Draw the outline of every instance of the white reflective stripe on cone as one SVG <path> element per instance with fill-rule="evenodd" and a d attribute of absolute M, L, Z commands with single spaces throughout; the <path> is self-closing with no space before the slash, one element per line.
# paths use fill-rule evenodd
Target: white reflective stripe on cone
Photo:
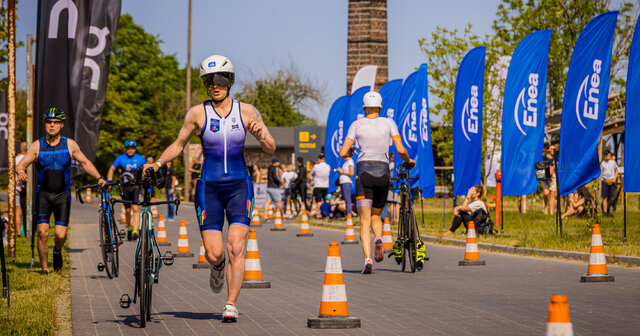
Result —
<path fill-rule="evenodd" d="M 546 336 L 573 336 L 573 332 L 572 323 L 548 323 L 547 325 Z"/>
<path fill-rule="evenodd" d="M 308 221 L 308 216 L 305 214 L 303 214 L 302 217 L 302 221 Z"/>
<path fill-rule="evenodd" d="M 339 285 L 324 285 L 322 295 L 322 302 L 343 302 L 347 301 L 346 292 L 346 288 L 344 284 Z"/>
<path fill-rule="evenodd" d="M 178 246 L 188 246 L 188 239 L 179 239 L 178 242 Z"/>
<path fill-rule="evenodd" d="M 180 227 L 179 231 L 179 235 L 184 235 L 182 234 L 186 235 L 187 233 L 186 226 L 182 226 L 184 227 Z"/>
<path fill-rule="evenodd" d="M 308 223 L 302 223 L 301 226 L 301 228 L 308 229 L 309 227 Z"/>
<path fill-rule="evenodd" d="M 245 259 L 245 271 L 261 271 L 261 267 L 260 260 L 258 259 Z"/>
<path fill-rule="evenodd" d="M 251 239 L 250 238 L 247 242 L 246 252 L 247 251 L 258 251 L 258 245 L 257 240 Z"/>
<path fill-rule="evenodd" d="M 346 229 L 346 235 L 355 235 L 354 229 Z"/>
<path fill-rule="evenodd" d="M 599 265 L 606 264 L 606 258 L 604 253 L 591 253 L 590 255 L 589 264 L 594 265 Z"/>
<path fill-rule="evenodd" d="M 468 230 L 468 233 L 467 238 L 476 238 L 476 234 L 475 229 L 470 229 L 472 230 Z"/>
<path fill-rule="evenodd" d="M 329 256 L 326 261 L 325 272 L 326 273 L 342 274 L 341 260 L 340 257 L 333 257 Z"/>
<path fill-rule="evenodd" d="M 478 248 L 477 244 L 467 244 L 466 247 L 466 252 L 478 252 Z"/>
<path fill-rule="evenodd" d="M 601 246 L 603 245 L 601 235 L 592 235 L 592 239 L 591 244 L 593 246 Z"/>

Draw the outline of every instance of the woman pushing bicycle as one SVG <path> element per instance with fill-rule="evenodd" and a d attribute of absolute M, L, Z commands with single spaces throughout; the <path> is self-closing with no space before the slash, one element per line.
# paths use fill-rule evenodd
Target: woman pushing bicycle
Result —
<path fill-rule="evenodd" d="M 371 228 L 375 235 L 375 259 L 378 263 L 384 259 L 384 251 L 382 245 L 382 224 L 380 215 L 385 205 L 390 183 L 389 168 L 389 144 L 392 140 L 399 155 L 405 162 L 409 162 L 411 166 L 415 166 L 415 161 L 411 159 L 401 140 L 396 123 L 391 119 L 379 116 L 382 106 L 382 98 L 380 94 L 372 91 L 364 95 L 363 102 L 363 108 L 367 117 L 356 120 L 350 127 L 340 152 L 340 156 L 345 159 L 349 158 L 350 149 L 357 140 L 360 151 L 357 161 L 356 180 L 356 205 L 361 221 L 360 236 L 365 259 L 363 274 L 372 274 L 373 264 L 371 257 Z"/>

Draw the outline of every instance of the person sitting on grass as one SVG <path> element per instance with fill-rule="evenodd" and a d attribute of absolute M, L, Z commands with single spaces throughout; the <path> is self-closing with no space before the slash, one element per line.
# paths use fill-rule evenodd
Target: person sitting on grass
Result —
<path fill-rule="evenodd" d="M 320 208 L 320 218 L 323 219 L 327 217 L 331 218 L 332 216 L 332 211 L 331 200 L 333 199 L 333 195 L 328 193 L 325 197 L 324 202 L 321 203 Z"/>
<path fill-rule="evenodd" d="M 582 186 L 572 193 L 568 195 L 568 201 L 569 205 L 565 213 L 561 216 L 563 219 L 571 216 L 578 215 L 579 218 L 587 214 L 585 210 L 593 204 L 593 197 L 589 192 L 586 186 Z"/>
<path fill-rule="evenodd" d="M 484 188 L 480 185 L 475 185 L 469 189 L 466 197 L 464 201 L 461 205 L 455 207 L 453 212 L 454 214 L 454 218 L 450 229 L 439 236 L 441 238 L 452 235 L 462 223 L 467 230 L 469 221 L 474 220 L 477 225 L 480 217 L 488 218 L 488 213 L 486 205 L 484 201 Z"/>
<path fill-rule="evenodd" d="M 330 218 L 333 219 L 339 218 L 346 217 L 346 201 L 339 196 L 341 195 L 336 193 L 336 196 L 331 199 L 330 202 L 332 211 L 331 214 Z"/>

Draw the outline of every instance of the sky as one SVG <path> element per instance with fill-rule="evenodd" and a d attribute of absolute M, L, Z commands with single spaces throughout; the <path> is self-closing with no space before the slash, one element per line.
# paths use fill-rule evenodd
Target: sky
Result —
<path fill-rule="evenodd" d="M 195 67 L 206 57 L 213 54 L 228 56 L 234 65 L 237 82 L 249 81 L 273 70 L 278 66 L 293 63 L 306 76 L 324 87 L 325 104 L 303 112 L 324 124 L 332 102 L 346 93 L 347 32 L 348 0 L 301 1 L 297 0 L 238 0 L 232 1 L 192 0 L 192 42 L 191 65 Z M 389 79 L 405 78 L 427 59 L 419 47 L 418 40 L 423 37 L 430 41 L 431 34 L 437 26 L 462 30 L 470 22 L 473 26 L 473 32 L 480 35 L 490 33 L 499 0 L 388 0 L 388 53 Z M 188 0 L 122 0 L 122 13 L 131 14 L 135 22 L 162 41 L 161 49 L 167 54 L 175 55 L 182 67 L 186 65 L 187 41 Z M 36 0 L 19 0 L 17 11 L 17 40 L 25 41 L 28 33 L 35 35 L 37 16 Z M 17 86 L 26 88 L 26 48 L 20 48 L 17 52 Z M 2 65 L 2 75 L 6 75 L 6 65 Z"/>

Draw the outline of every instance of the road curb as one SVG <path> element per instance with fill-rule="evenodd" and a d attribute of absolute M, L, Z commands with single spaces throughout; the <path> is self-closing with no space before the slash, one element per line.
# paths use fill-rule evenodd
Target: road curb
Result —
<path fill-rule="evenodd" d="M 514 254 L 540 256 L 561 258 L 571 260 L 589 261 L 590 254 L 585 252 L 544 249 L 514 246 L 486 243 L 478 243 L 478 247 L 484 250 L 495 251 Z M 446 243 L 462 247 L 466 246 L 466 241 L 462 240 L 446 238 L 440 238 L 435 236 L 425 235 L 421 235 L 422 239 L 428 242 L 441 244 Z M 640 257 L 610 255 L 606 255 L 607 263 L 618 263 L 631 264 L 636 266 L 640 266 Z M 315 221 L 310 221 L 309 224 L 317 226 L 339 229 L 345 229 L 346 224 L 317 222 Z M 354 226 L 354 230 L 359 232 L 359 226 Z"/>

